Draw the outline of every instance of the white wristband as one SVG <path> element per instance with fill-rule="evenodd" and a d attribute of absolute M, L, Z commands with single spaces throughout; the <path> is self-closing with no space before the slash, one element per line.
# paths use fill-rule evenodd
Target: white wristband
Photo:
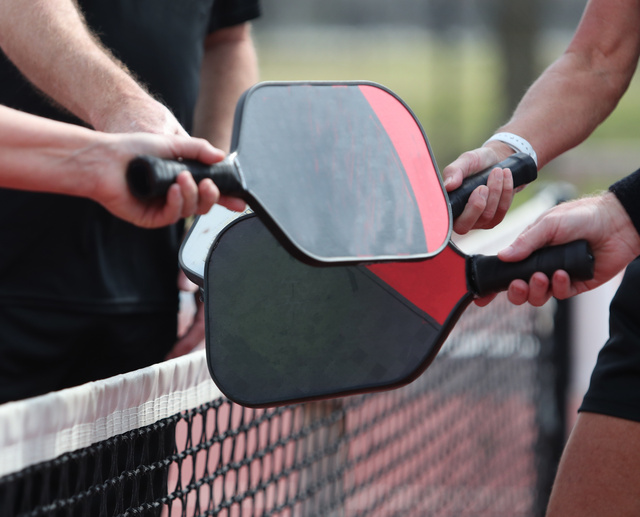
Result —
<path fill-rule="evenodd" d="M 496 140 L 504 143 L 510 146 L 514 151 L 528 154 L 534 161 L 537 167 L 537 155 L 533 148 L 528 141 L 521 137 L 512 133 L 506 132 L 502 132 L 494 135 L 486 141 L 483 145 L 486 145 L 488 142 Z"/>

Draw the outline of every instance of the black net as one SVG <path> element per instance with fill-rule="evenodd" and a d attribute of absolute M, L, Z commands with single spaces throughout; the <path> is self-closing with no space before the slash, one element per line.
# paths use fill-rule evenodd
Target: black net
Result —
<path fill-rule="evenodd" d="M 502 295 L 486 308 L 469 307 L 433 364 L 418 380 L 399 390 L 271 409 L 247 409 L 220 398 L 156 422 L 4 476 L 0 481 L 0 515 L 5 516 L 190 516 L 203 515 L 238 516 L 533 516 L 542 515 L 563 437 L 563 403 L 559 386 L 564 376 L 563 343 L 553 338 L 559 326 L 552 303 L 540 309 L 511 306 Z"/>

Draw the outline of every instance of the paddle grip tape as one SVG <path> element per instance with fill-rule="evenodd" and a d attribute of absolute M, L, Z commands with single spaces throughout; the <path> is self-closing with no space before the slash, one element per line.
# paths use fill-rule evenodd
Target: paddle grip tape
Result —
<path fill-rule="evenodd" d="M 129 188 L 134 196 L 143 200 L 152 199 L 165 196 L 168 189 L 175 182 L 178 175 L 186 169 L 190 172 L 197 183 L 206 178 L 212 179 L 222 194 L 237 195 L 243 192 L 241 180 L 232 161 L 224 160 L 213 165 L 207 165 L 200 162 L 189 160 L 180 161 L 163 159 L 153 156 L 138 156 L 129 163 L 127 171 L 127 180 Z"/>
<path fill-rule="evenodd" d="M 533 181 L 537 178 L 537 168 L 534 160 L 527 153 L 515 153 L 497 164 L 493 165 L 474 175 L 467 177 L 459 188 L 449 193 L 449 200 L 451 205 L 452 215 L 454 219 L 461 215 L 466 205 L 471 194 L 478 186 L 487 184 L 488 178 L 491 171 L 497 167 L 510 169 L 512 174 L 514 184 L 514 188 L 527 184 Z"/>
<path fill-rule="evenodd" d="M 480 297 L 507 289 L 513 280 L 518 279 L 528 281 L 535 272 L 542 272 L 550 278 L 556 270 L 562 270 L 567 271 L 573 280 L 586 280 L 594 277 L 594 262 L 593 255 L 586 240 L 577 240 L 566 244 L 539 249 L 524 260 L 519 262 L 503 262 L 495 256 L 474 255 L 469 259 L 467 267 L 467 276 L 470 290 L 476 295 Z"/>
<path fill-rule="evenodd" d="M 635 172 L 616 182 L 609 187 L 609 191 L 615 195 L 622 205 L 629 216 L 637 232 L 640 236 L 640 168 Z"/>

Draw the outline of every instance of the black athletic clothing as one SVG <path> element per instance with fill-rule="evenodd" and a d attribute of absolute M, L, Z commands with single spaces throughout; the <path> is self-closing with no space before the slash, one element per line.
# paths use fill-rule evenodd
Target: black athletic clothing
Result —
<path fill-rule="evenodd" d="M 116 218 L 93 201 L 67 196 L 0 189 L 0 375 L 0 382 L 8 386 L 23 374 L 26 386 L 30 377 L 40 377 L 38 384 L 40 393 L 137 368 L 161 359 L 174 341 L 178 303 L 178 251 L 182 233 L 182 223 L 162 229 L 142 229 Z M 191 130 L 205 36 L 214 30 L 248 21 L 259 15 L 259 0 L 78 0 L 88 24 L 113 52 L 149 90 L 168 106 L 187 130 Z M 59 120 L 81 124 L 76 118 L 57 108 L 31 85 L 0 51 L 0 103 L 16 109 Z M 84 370 L 78 378 L 71 371 L 40 373 L 47 369 L 47 356 L 52 357 L 48 369 L 61 368 L 65 354 L 82 347 L 95 350 L 97 361 L 80 363 Z M 112 325 L 130 329 L 131 315 L 138 315 L 140 349 L 143 357 L 128 360 L 126 354 L 130 345 Z M 0 401 L 27 396 L 23 391 L 0 391 Z M 98 364 L 103 352 L 97 348 L 111 346 L 109 363 Z M 37 367 L 30 365 L 30 357 L 39 362 Z M 32 328 L 23 328 L 36 320 Z"/>
<path fill-rule="evenodd" d="M 640 321 L 637 296 L 640 291 L 640 257 L 627 266 L 622 282 L 610 305 L 609 330 L 609 338 L 600 352 L 590 381 L 590 385 L 579 410 L 597 413 L 640 422 Z M 638 202 L 640 191 L 640 169 L 612 185 L 609 190 L 615 194 L 629 215 L 636 229 L 640 232 L 640 206 Z"/>
<path fill-rule="evenodd" d="M 176 309 L 177 305 L 177 254 L 182 232 L 180 223 L 173 227 L 150 230 L 138 228 L 113 216 L 95 202 L 61 195 L 0 190 L 0 303 L 17 303 L 97 312 L 120 312 Z M 197 92 L 204 37 L 210 29 L 239 23 L 258 15 L 258 0 L 80 0 L 80 6 L 89 24 L 112 50 L 150 90 L 166 103 L 186 129 L 190 131 Z M 0 103 L 20 110 L 61 120 L 74 121 L 72 117 L 56 109 L 24 79 L 4 57 L 0 64 Z"/>
<path fill-rule="evenodd" d="M 0 395 L 3 401 L 20 399 L 112 376 L 123 364 L 129 371 L 162 361 L 175 342 L 176 328 L 176 314 L 171 311 L 154 313 L 106 314 L 77 313 L 64 310 L 4 306 L 2 310 L 0 329 L 0 343 L 9 343 L 9 346 L 2 346 L 0 372 Z"/>
<path fill-rule="evenodd" d="M 626 270 L 621 284 L 612 301 L 610 309 L 610 337 L 599 353 L 596 365 L 592 374 L 589 387 L 579 411 L 593 412 L 640 422 L 640 319 L 638 311 L 638 293 L 640 293 L 640 257 L 629 264 Z"/>

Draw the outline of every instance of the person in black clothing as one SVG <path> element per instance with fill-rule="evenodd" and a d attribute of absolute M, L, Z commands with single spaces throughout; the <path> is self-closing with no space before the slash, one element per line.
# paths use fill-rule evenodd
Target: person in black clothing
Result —
<path fill-rule="evenodd" d="M 240 93 L 257 81 L 257 66 L 248 22 L 259 15 L 259 0 L 80 0 L 77 5 L 70 0 L 34 0 L 26 10 L 21 0 L 7 0 L 0 5 L 0 105 L 105 132 L 143 132 L 201 136 L 219 148 L 228 151 L 234 108 Z M 183 222 L 160 229 L 142 229 L 119 219 L 91 199 L 61 195 L 0 189 L 0 402 L 28 397 L 139 368 L 162 360 L 176 344 L 178 300 L 178 249 L 183 233 Z M 184 339 L 199 342 L 205 331 L 196 326 Z"/>
<path fill-rule="evenodd" d="M 617 182 L 604 194 L 561 205 L 547 214 L 498 256 L 504 260 L 519 260 L 539 246 L 557 244 L 584 237 L 591 243 L 595 256 L 595 279 L 585 282 L 572 282 L 565 271 L 556 271 L 551 279 L 538 272 L 528 282 L 516 281 L 509 286 L 508 297 L 514 303 L 544 304 L 551 295 L 562 298 L 596 287 L 629 264 L 610 308 L 610 336 L 600 353 L 576 422 L 562 457 L 546 516 L 636 516 L 640 514 L 640 493 L 637 482 L 640 465 L 640 316 L 637 299 L 640 282 L 640 252 L 638 196 L 640 192 L 640 171 Z M 640 3 L 636 0 L 589 0 L 574 36 L 566 50 L 529 88 L 509 121 L 480 148 L 465 153 L 442 171 L 447 189 L 455 189 L 464 177 L 518 150 L 526 150 L 537 157 L 540 168 L 587 138 L 612 112 L 630 84 L 640 58 Z M 459 233 L 473 227 L 490 227 L 499 222 L 509 206 L 513 193 L 513 184 L 509 173 L 498 170 L 490 185 L 476 190 L 454 228 Z M 479 299 L 478 304 L 487 304 L 490 299 Z"/>

